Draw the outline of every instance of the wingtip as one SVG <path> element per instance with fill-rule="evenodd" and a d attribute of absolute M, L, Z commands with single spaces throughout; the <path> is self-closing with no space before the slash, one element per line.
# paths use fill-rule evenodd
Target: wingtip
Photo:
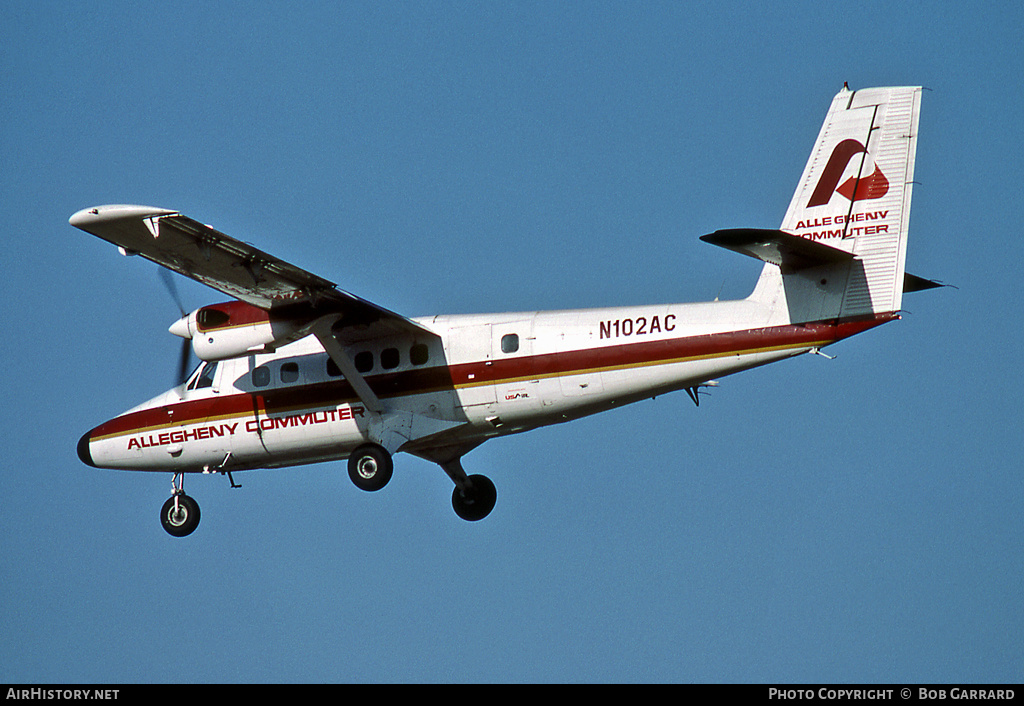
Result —
<path fill-rule="evenodd" d="M 69 220 L 70 225 L 80 228 L 92 223 L 127 218 L 138 218 L 174 214 L 176 211 L 153 207 L 139 205 L 119 204 L 112 204 L 92 207 L 80 210 L 72 215 Z"/>

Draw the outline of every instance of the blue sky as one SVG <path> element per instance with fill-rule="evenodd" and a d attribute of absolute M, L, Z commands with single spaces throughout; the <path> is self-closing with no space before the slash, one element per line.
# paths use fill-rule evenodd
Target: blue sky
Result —
<path fill-rule="evenodd" d="M 0 681 L 51 682 L 1020 682 L 1024 673 L 1020 396 L 1021 137 L 1024 8 L 1018 3 L 485 3 L 42 3 L 11 0 L 0 5 L 0 181 L 3 257 L 4 467 L 0 475 Z M 833 93 L 851 86 L 925 85 L 907 269 L 958 286 L 906 297 L 904 319 L 837 345 L 833 361 L 810 355 L 728 378 L 697 409 L 682 392 L 577 422 L 487 443 L 463 459 L 498 485 L 498 506 L 485 522 L 465 524 L 451 512 L 451 484 L 436 466 L 400 455 L 390 487 L 372 497 L 353 488 L 341 463 L 241 474 L 239 490 L 220 477 L 189 478 L 186 487 L 204 509 L 198 532 L 178 541 L 161 530 L 157 511 L 170 492 L 169 476 L 95 470 L 79 463 L 74 446 L 83 431 L 171 386 L 178 347 L 166 328 L 178 315 L 151 263 L 119 257 L 112 247 L 67 225 L 73 211 L 108 202 L 172 207 L 406 315 L 583 307 L 746 296 L 758 263 L 697 240 L 718 227 L 778 227 Z M 217 292 L 182 282 L 189 308 L 221 300 Z"/>

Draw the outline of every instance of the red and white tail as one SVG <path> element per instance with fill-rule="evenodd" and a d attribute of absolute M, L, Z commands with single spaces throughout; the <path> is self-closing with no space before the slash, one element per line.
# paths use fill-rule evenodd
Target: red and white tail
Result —
<path fill-rule="evenodd" d="M 852 91 L 845 87 L 833 100 L 799 184 L 781 226 L 782 231 L 853 255 L 841 300 L 829 306 L 840 310 L 828 313 L 843 318 L 899 311 L 904 287 L 905 260 L 920 108 L 921 87 L 886 87 Z"/>

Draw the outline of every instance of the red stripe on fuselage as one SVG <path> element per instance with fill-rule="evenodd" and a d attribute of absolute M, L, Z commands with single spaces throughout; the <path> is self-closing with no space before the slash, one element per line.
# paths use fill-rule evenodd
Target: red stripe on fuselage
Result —
<path fill-rule="evenodd" d="M 528 378 L 563 376 L 591 371 L 656 365 L 765 351 L 827 345 L 899 317 L 893 313 L 842 322 L 817 322 L 599 347 L 563 352 L 422 368 L 368 376 L 366 381 L 380 398 L 390 398 Z M 284 388 L 268 388 L 265 392 L 224 394 L 131 412 L 110 420 L 92 430 L 89 435 L 93 440 L 160 428 L 212 422 L 231 417 L 259 414 L 270 416 L 360 402 L 351 385 L 344 379 Z"/>

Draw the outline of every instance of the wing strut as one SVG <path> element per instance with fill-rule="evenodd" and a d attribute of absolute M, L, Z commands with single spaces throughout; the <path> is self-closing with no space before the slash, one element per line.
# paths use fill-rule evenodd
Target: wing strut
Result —
<path fill-rule="evenodd" d="M 346 351 L 333 334 L 332 327 L 339 320 L 340 316 L 327 316 L 319 319 L 313 326 L 313 332 L 332 360 L 336 364 L 346 380 L 351 384 L 355 392 L 366 408 L 375 413 L 382 414 L 385 410 L 384 405 L 372 390 L 362 375 L 357 369 Z"/>

